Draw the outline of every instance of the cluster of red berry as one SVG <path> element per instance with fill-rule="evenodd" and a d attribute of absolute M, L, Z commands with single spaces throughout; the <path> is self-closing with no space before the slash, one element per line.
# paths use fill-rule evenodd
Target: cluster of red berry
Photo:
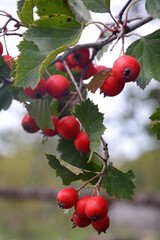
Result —
<path fill-rule="evenodd" d="M 60 207 L 64 209 L 69 209 L 73 207 L 74 205 L 74 212 L 72 217 L 73 227 L 77 227 L 76 226 L 81 228 L 89 226 L 91 224 L 94 229 L 97 230 L 98 234 L 102 232 L 104 232 L 109 228 L 110 222 L 108 214 L 108 205 L 106 201 L 103 197 L 99 195 L 95 196 L 89 196 L 89 195 L 78 198 L 78 192 L 73 188 L 67 187 L 69 188 L 65 188 L 58 192 L 57 197 L 57 201 Z"/>
<path fill-rule="evenodd" d="M 1 42 L 0 43 L 0 55 L 2 55 L 2 56 L 5 62 L 7 63 L 11 70 L 12 70 L 11 67 L 11 61 L 15 60 L 13 58 L 13 56 L 12 58 L 9 54 L 3 55 L 2 54 L 3 54 L 3 46 Z"/>

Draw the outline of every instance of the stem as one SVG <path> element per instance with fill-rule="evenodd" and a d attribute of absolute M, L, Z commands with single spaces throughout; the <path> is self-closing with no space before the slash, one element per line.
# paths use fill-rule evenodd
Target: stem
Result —
<path fill-rule="evenodd" d="M 119 20 L 118 20 L 121 24 L 122 22 L 122 17 L 124 12 L 128 6 L 132 1 L 133 0 L 129 0 L 124 6 L 121 11 L 120 11 L 118 16 Z"/>
<path fill-rule="evenodd" d="M 88 23 L 85 25 L 85 27 L 91 24 L 101 24 L 102 25 L 110 31 L 112 32 L 116 32 L 114 31 L 116 30 L 112 29 L 102 22 L 97 21 L 93 21 Z"/>
<path fill-rule="evenodd" d="M 139 1 L 140 0 L 135 0 L 127 9 L 125 19 L 123 26 L 124 27 L 126 27 L 128 18 L 128 14 L 130 9 L 133 5 Z"/>

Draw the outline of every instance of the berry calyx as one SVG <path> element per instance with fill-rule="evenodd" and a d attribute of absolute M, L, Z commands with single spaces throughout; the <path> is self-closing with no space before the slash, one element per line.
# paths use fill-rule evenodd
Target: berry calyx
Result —
<path fill-rule="evenodd" d="M 85 211 L 86 216 L 90 219 L 92 220 L 90 221 L 97 221 L 104 218 L 106 215 L 108 211 L 108 205 L 105 199 L 101 196 L 94 196 L 92 197 L 86 202 Z"/>
<path fill-rule="evenodd" d="M 58 192 L 57 197 L 57 201 L 59 206 L 64 209 L 68 209 L 74 206 L 75 203 L 78 197 L 78 195 L 77 191 L 73 188 L 66 188 L 62 189 L 62 190 Z"/>
<path fill-rule="evenodd" d="M 91 199 L 91 196 L 85 196 L 80 198 L 76 201 L 75 206 L 75 210 L 76 214 L 80 217 L 86 217 L 85 209 L 86 203 L 87 202 L 90 197 Z"/>
<path fill-rule="evenodd" d="M 11 65 L 11 61 L 15 60 L 13 58 L 13 57 L 8 54 L 7 55 L 3 55 L 3 58 L 6 63 L 7 63 L 11 70 L 12 70 Z"/>
<path fill-rule="evenodd" d="M 57 117 L 53 116 L 51 116 L 53 124 L 54 124 L 54 129 L 50 129 L 46 128 L 42 130 L 45 136 L 54 136 L 58 133 L 57 128 L 57 126 L 59 121 Z"/>
<path fill-rule="evenodd" d="M 76 136 L 74 140 L 74 144 L 77 150 L 84 153 L 90 152 L 90 141 L 86 132 L 84 131 L 80 131 L 82 132 L 79 132 L 77 136 Z"/>
<path fill-rule="evenodd" d="M 97 229 L 98 234 L 101 234 L 99 233 L 104 232 L 105 233 L 107 229 L 108 229 L 110 224 L 110 220 L 108 215 L 107 214 L 104 218 L 98 221 L 91 221 L 92 226 L 96 231 Z"/>
<path fill-rule="evenodd" d="M 33 99 L 39 99 L 43 97 L 41 96 L 44 96 L 46 92 L 46 82 L 44 78 L 42 77 L 39 82 L 37 86 L 33 89 L 31 87 L 23 89 L 25 90 L 23 91 L 27 94 L 26 95 Z"/>
<path fill-rule="evenodd" d="M 140 66 L 138 62 L 134 57 L 128 55 L 125 55 L 121 56 L 117 59 L 115 61 L 113 65 L 113 66 L 112 70 L 115 77 L 116 78 L 122 81 L 127 82 L 133 81 L 138 77 L 140 70 Z"/>
<path fill-rule="evenodd" d="M 64 97 L 64 96 L 68 95 L 69 90 L 70 86 L 68 79 L 61 75 L 53 75 L 47 80 L 46 85 L 46 92 L 51 96 L 54 98 L 55 98 L 59 99 Z"/>
<path fill-rule="evenodd" d="M 73 138 L 79 133 L 80 129 L 80 125 L 78 120 L 72 116 L 66 116 L 62 118 L 61 118 L 58 123 L 57 128 L 57 129 L 61 136 L 65 138 L 66 139 L 71 139 Z"/>
<path fill-rule="evenodd" d="M 100 88 L 102 94 L 103 92 L 105 96 L 115 96 L 119 94 L 123 89 L 125 85 L 125 83 L 116 78 L 114 75 L 110 75 L 105 81 L 101 87 Z"/>
<path fill-rule="evenodd" d="M 72 53 L 68 56 L 68 60 L 70 64 L 74 67 L 78 65 L 79 66 L 84 67 L 87 63 L 89 59 L 89 49 L 87 48 L 83 49 L 82 49 Z"/>
<path fill-rule="evenodd" d="M 2 55 L 3 51 L 3 46 L 1 42 L 0 43 L 0 55 Z"/>
<path fill-rule="evenodd" d="M 30 117 L 28 113 L 26 113 L 22 120 L 21 124 L 24 130 L 29 133 L 34 133 L 38 131 L 39 129 L 39 128 L 35 121 L 32 117 Z"/>
<path fill-rule="evenodd" d="M 90 225 L 91 221 L 89 218 L 85 217 L 81 217 L 79 216 L 75 213 L 74 213 L 71 221 L 72 221 L 74 225 L 73 224 L 73 228 L 77 226 L 81 228 L 86 227 Z"/>

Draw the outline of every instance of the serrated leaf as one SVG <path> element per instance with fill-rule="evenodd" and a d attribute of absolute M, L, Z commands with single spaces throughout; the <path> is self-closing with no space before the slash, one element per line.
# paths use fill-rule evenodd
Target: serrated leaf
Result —
<path fill-rule="evenodd" d="M 139 86 L 143 89 L 148 85 L 152 78 L 153 78 L 158 81 L 160 81 L 160 70 L 159 66 L 160 58 L 160 30 L 158 30 L 153 33 L 143 37 L 139 40 L 136 41 L 129 46 L 126 52 L 126 54 L 135 57 L 138 61 L 140 65 L 140 69 L 141 69 L 139 76 L 136 81 Z"/>
<path fill-rule="evenodd" d="M 29 41 L 33 41 L 36 46 L 38 46 L 39 51 L 48 52 L 48 53 L 60 47 L 74 44 L 79 39 L 81 31 L 81 24 L 78 22 L 72 17 L 64 15 L 55 14 L 51 16 L 50 17 L 46 16 L 34 22 L 34 25 L 30 26 L 30 27 L 24 34 L 25 39 Z"/>
<path fill-rule="evenodd" d="M 25 2 L 25 0 L 21 0 L 17 1 L 17 12 L 21 12 L 22 10 L 22 8 Z"/>
<path fill-rule="evenodd" d="M 33 10 L 37 3 L 37 0 L 26 0 L 23 2 L 19 2 L 19 10 L 21 7 L 21 11 L 19 12 L 18 13 L 20 19 L 22 23 L 25 27 L 29 27 L 29 25 L 33 23 L 34 19 L 33 12 Z"/>
<path fill-rule="evenodd" d="M 97 89 L 101 87 L 105 80 L 111 75 L 112 75 L 112 70 L 111 68 L 108 68 L 104 69 L 100 71 L 96 74 L 94 76 L 91 80 L 87 87 L 90 92 L 91 90 L 91 93 L 95 93 Z"/>
<path fill-rule="evenodd" d="M 160 122 L 153 122 L 152 126 L 152 130 L 155 134 L 156 133 L 158 141 L 159 139 L 160 141 Z"/>
<path fill-rule="evenodd" d="M 148 13 L 152 16 L 160 19 L 160 1 L 158 0 L 153 0 L 155 1 L 151 0 L 146 0 L 146 2 L 145 6 Z"/>
<path fill-rule="evenodd" d="M 110 0 L 105 0 L 106 5 L 109 10 L 110 8 Z"/>
<path fill-rule="evenodd" d="M 84 5 L 81 0 L 69 0 L 68 2 L 71 9 L 74 14 L 74 15 L 77 20 L 77 21 L 82 22 L 83 20 L 86 24 L 91 18 L 91 16 L 89 11 Z"/>
<path fill-rule="evenodd" d="M 134 190 L 135 186 L 133 183 L 134 178 L 135 180 L 135 176 L 132 170 L 128 171 L 129 172 L 124 173 L 113 166 L 112 163 L 110 163 L 107 168 L 104 174 L 103 175 L 103 186 L 110 197 L 114 197 L 119 200 L 132 200 L 132 196 L 134 195 Z"/>
<path fill-rule="evenodd" d="M 151 115 L 150 118 L 152 121 L 159 120 L 160 120 L 160 108 L 156 108 L 156 112 Z"/>
<path fill-rule="evenodd" d="M 82 0 L 84 4 L 90 11 L 100 13 L 108 12 L 110 11 L 107 5 L 106 6 L 106 2 L 108 5 L 109 1 L 103 0 L 97 0 L 99 1 L 95 0 Z"/>
<path fill-rule="evenodd" d="M 54 126 L 51 118 L 50 109 L 50 103 L 51 99 L 48 97 L 44 97 L 44 98 L 36 100 L 36 101 L 29 103 L 31 104 L 25 103 L 25 105 L 27 110 L 30 116 L 35 119 L 36 122 L 40 129 L 42 129 L 49 128 L 54 129 Z"/>
<path fill-rule="evenodd" d="M 87 100 L 80 103 L 81 104 L 76 104 L 73 110 L 73 115 L 78 118 L 86 132 L 90 140 L 90 147 L 91 151 L 89 160 L 90 162 L 92 155 L 93 157 L 93 152 L 95 152 L 99 149 L 100 145 L 100 138 L 103 134 L 105 130 L 105 126 L 103 124 L 103 114 L 99 112 L 97 105 L 93 105 L 95 104 L 89 99 L 87 99 Z"/>
<path fill-rule="evenodd" d="M 43 16 L 57 14 L 62 14 L 70 16 L 74 17 L 73 16 L 72 12 L 68 4 L 68 1 L 60 0 L 56 1 L 58 0 L 42 0 L 37 3 L 37 13 L 39 16 Z"/>

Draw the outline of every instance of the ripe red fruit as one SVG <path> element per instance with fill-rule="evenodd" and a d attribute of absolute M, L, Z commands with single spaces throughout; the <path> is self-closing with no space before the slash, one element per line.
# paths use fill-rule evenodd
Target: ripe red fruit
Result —
<path fill-rule="evenodd" d="M 95 68 L 93 63 L 91 63 L 88 68 L 84 76 L 83 75 L 83 80 L 85 80 L 96 74 Z M 73 68 L 76 70 L 82 71 L 83 69 L 83 67 L 82 67 L 78 65 Z"/>
<path fill-rule="evenodd" d="M 127 82 L 133 81 L 138 77 L 140 70 L 140 66 L 137 60 L 131 56 L 127 55 L 124 55 L 115 60 L 112 70 L 115 77 L 116 78 L 122 81 Z"/>
<path fill-rule="evenodd" d="M 72 116 L 66 116 L 62 118 L 61 118 L 58 123 L 57 128 L 57 129 L 61 136 L 65 138 L 66 139 L 71 139 L 73 138 L 79 133 L 80 129 L 80 125 L 78 120 Z"/>
<path fill-rule="evenodd" d="M 41 78 L 37 86 L 37 88 L 36 86 L 33 90 L 31 87 L 23 89 L 25 90 L 23 91 L 27 94 L 26 95 L 33 99 L 39 99 L 43 96 L 45 95 L 46 91 L 46 82 L 44 78 Z"/>
<path fill-rule="evenodd" d="M 88 153 L 86 152 L 90 152 L 90 141 L 86 132 L 84 131 L 80 131 L 82 132 L 79 132 L 77 136 L 76 136 L 74 140 L 74 144 L 77 150 L 81 152 Z"/>
<path fill-rule="evenodd" d="M 3 51 L 3 46 L 1 42 L 0 43 L 0 55 L 2 55 Z"/>
<path fill-rule="evenodd" d="M 21 124 L 24 130 L 29 133 L 34 133 L 38 131 L 39 129 L 39 128 L 35 121 L 32 117 L 30 117 L 28 113 L 26 113 L 22 120 Z"/>
<path fill-rule="evenodd" d="M 70 64 L 74 67 L 78 65 L 82 67 L 84 67 L 87 63 L 89 59 L 89 49 L 87 48 L 83 49 L 82 49 L 72 53 L 68 56 L 68 60 Z"/>
<path fill-rule="evenodd" d="M 96 229 L 99 235 L 101 232 L 107 232 L 105 231 L 109 228 L 110 222 L 110 220 L 108 215 L 107 214 L 104 218 L 98 221 L 91 221 L 91 223 L 94 229 Z"/>
<path fill-rule="evenodd" d="M 90 225 L 91 221 L 89 218 L 85 217 L 81 217 L 79 216 L 75 213 L 74 213 L 72 218 L 73 224 L 74 222 L 73 228 L 77 226 L 81 228 L 86 227 L 89 225 Z"/>
<path fill-rule="evenodd" d="M 62 63 L 60 62 L 56 62 L 56 67 L 58 71 L 66 72 L 66 70 Z"/>
<path fill-rule="evenodd" d="M 54 129 L 50 129 L 46 128 L 42 130 L 46 137 L 47 136 L 54 136 L 58 133 L 57 128 L 58 123 L 59 121 L 57 117 L 53 116 L 51 116 L 54 126 Z"/>
<path fill-rule="evenodd" d="M 108 205 L 105 199 L 101 196 L 94 196 L 89 199 L 88 200 L 86 203 L 85 210 L 86 216 L 93 221 L 97 221 L 103 218 L 104 218 L 108 211 Z"/>
<path fill-rule="evenodd" d="M 73 188 L 66 188 L 62 189 L 62 190 L 58 192 L 57 197 L 57 201 L 59 206 L 64 209 L 68 209 L 74 206 L 75 203 L 78 197 L 78 195 L 77 191 Z"/>
<path fill-rule="evenodd" d="M 97 73 L 102 70 L 105 69 L 106 69 L 106 67 L 102 65 L 98 65 L 100 66 L 95 66 L 95 72 Z"/>
<path fill-rule="evenodd" d="M 3 58 L 6 63 L 7 61 L 7 63 L 11 70 L 12 70 L 11 65 L 11 61 L 15 60 L 12 58 L 14 57 L 11 57 L 8 53 L 7 55 L 3 55 Z"/>
<path fill-rule="evenodd" d="M 46 85 L 46 90 L 48 94 L 54 98 L 60 99 L 61 98 L 62 98 L 68 94 L 70 85 L 68 79 L 61 75 L 53 75 L 47 80 Z"/>
<path fill-rule="evenodd" d="M 90 197 L 91 199 L 91 196 L 85 196 L 80 198 L 76 201 L 75 206 L 75 210 L 76 214 L 80 217 L 86 217 L 85 209 L 86 203 L 87 202 Z"/>
<path fill-rule="evenodd" d="M 125 83 L 114 77 L 116 76 L 112 75 L 108 77 L 100 88 L 102 94 L 103 92 L 105 95 L 106 96 L 115 96 L 119 94 L 123 89 L 125 85 Z"/>

